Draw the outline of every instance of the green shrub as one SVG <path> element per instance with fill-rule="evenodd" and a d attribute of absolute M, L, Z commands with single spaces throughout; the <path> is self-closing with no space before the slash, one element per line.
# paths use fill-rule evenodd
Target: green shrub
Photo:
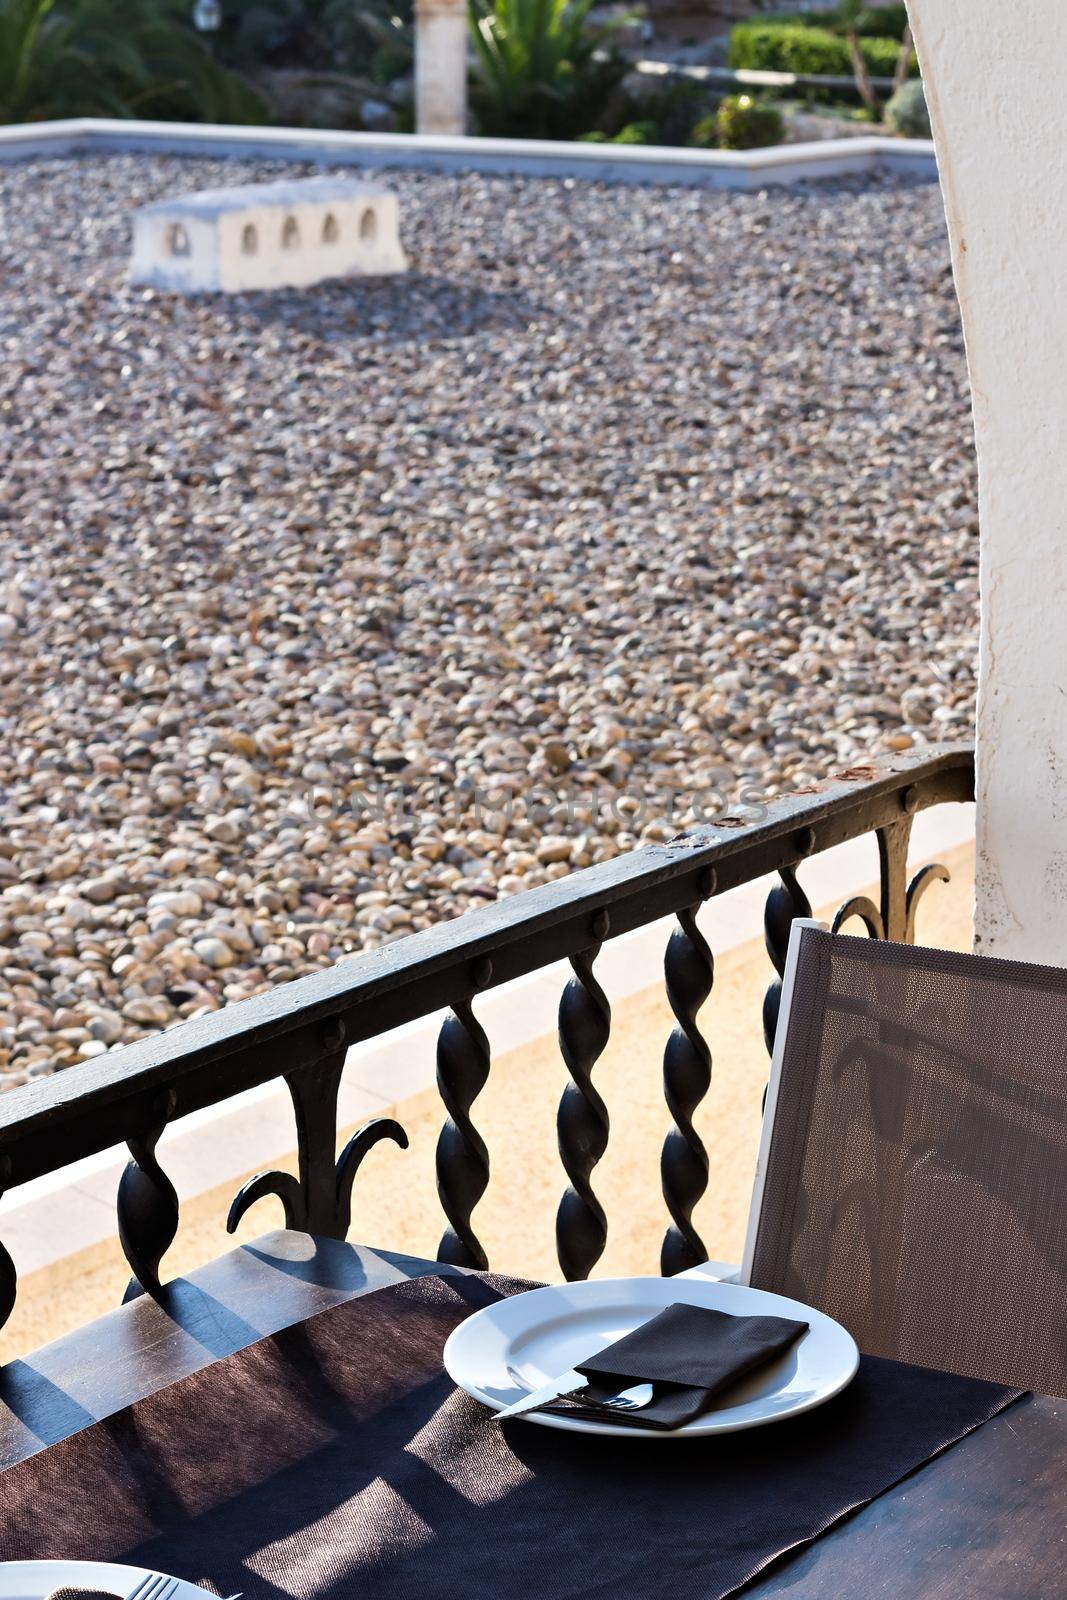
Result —
<path fill-rule="evenodd" d="M 756 101 L 747 95 L 727 96 L 720 104 L 715 117 L 715 131 L 718 144 L 722 149 L 735 150 L 753 149 L 780 143 L 784 135 L 784 118 L 776 108 Z"/>
<path fill-rule="evenodd" d="M 866 6 L 860 11 L 855 23 L 856 32 L 861 36 L 891 38 L 901 42 L 908 22 L 905 4 L 898 4 Z M 795 13 L 768 14 L 762 20 L 766 22 L 781 23 L 826 29 L 832 32 L 838 32 L 843 25 L 839 9 L 833 8 L 799 14 Z"/>
<path fill-rule="evenodd" d="M 655 132 L 646 142 L 667 146 L 684 146 L 689 143 L 694 125 L 714 110 L 718 98 L 703 85 L 683 77 L 663 80 L 659 85 L 644 83 L 639 93 L 626 95 L 619 104 L 611 107 L 612 120 L 608 125 L 608 134 L 627 125 L 651 123 Z"/>
<path fill-rule="evenodd" d="M 890 37 L 900 43 L 903 39 L 908 22 L 907 10 L 904 4 L 889 4 L 891 5 L 865 7 L 861 13 L 857 25 L 857 31 L 861 36 Z"/>
<path fill-rule="evenodd" d="M 852 63 L 846 38 L 826 29 L 791 23 L 758 22 L 739 24 L 731 31 L 728 62 L 731 68 L 795 73 L 802 76 L 819 75 L 853 78 Z M 900 52 L 899 40 L 865 37 L 860 40 L 860 48 L 872 76 L 893 78 Z M 911 67 L 913 75 L 918 70 L 913 57 Z"/>
<path fill-rule="evenodd" d="M 576 140 L 581 144 L 659 144 L 655 122 L 629 122 L 616 133 L 607 133 L 599 128 L 593 128 L 592 133 L 580 133 Z"/>
<path fill-rule="evenodd" d="M 112 0 L 0 0 L 0 123 L 80 116 L 134 117 L 252 123 L 265 120 L 264 102 L 238 77 L 217 63 L 187 21 L 188 8 L 175 0 L 124 0 L 120 11 Z"/>
<path fill-rule="evenodd" d="M 646 120 L 626 124 L 613 136 L 601 130 L 595 130 L 578 135 L 578 142 L 585 142 L 602 144 L 611 143 L 619 145 L 644 145 L 658 143 L 656 122 Z"/>
<path fill-rule="evenodd" d="M 911 80 L 893 95 L 885 109 L 885 120 L 891 132 L 908 138 L 929 139 L 931 135 L 931 125 L 923 86 L 920 80 Z"/>
<path fill-rule="evenodd" d="M 626 124 L 614 137 L 611 142 L 618 144 L 641 145 L 654 144 L 658 142 L 658 130 L 657 123 L 650 119 L 645 119 Z"/>
<path fill-rule="evenodd" d="M 490 136 L 573 140 L 592 126 L 600 126 L 628 68 L 625 60 L 611 45 L 611 35 L 626 19 L 616 18 L 596 27 L 588 21 L 593 0 L 471 0 L 470 27 L 475 52 L 470 102 L 479 133 Z"/>
<path fill-rule="evenodd" d="M 691 146 L 702 148 L 717 148 L 719 144 L 717 126 L 717 113 L 700 118 L 694 125 L 690 133 L 689 142 Z"/>

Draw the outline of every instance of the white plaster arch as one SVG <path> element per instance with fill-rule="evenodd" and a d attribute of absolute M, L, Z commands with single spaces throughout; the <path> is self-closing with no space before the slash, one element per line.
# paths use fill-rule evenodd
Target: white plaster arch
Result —
<path fill-rule="evenodd" d="M 968 355 L 978 456 L 982 610 L 979 659 L 976 947 L 982 952 L 1067 965 L 1067 111 L 1059 71 L 1067 41 L 1065 0 L 907 0 L 932 118 Z"/>

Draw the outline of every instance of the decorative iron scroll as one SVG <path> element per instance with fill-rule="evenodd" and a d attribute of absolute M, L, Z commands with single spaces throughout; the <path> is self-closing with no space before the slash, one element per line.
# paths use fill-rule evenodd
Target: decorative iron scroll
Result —
<path fill-rule="evenodd" d="M 227 1219 L 227 1231 L 233 1233 L 251 1205 L 268 1194 L 282 1201 L 286 1227 L 340 1240 L 346 1237 L 351 1221 L 351 1192 L 356 1173 L 369 1150 L 386 1138 L 407 1149 L 408 1137 L 400 1124 L 392 1118 L 372 1118 L 355 1133 L 335 1160 L 338 1092 L 346 1054 L 344 1026 L 337 1018 L 323 1026 L 322 1043 L 328 1054 L 285 1075 L 294 1109 L 298 1140 L 298 1176 L 280 1171 L 265 1171 L 251 1178 L 234 1197 Z"/>
<path fill-rule="evenodd" d="M 880 907 L 865 896 L 853 897 L 842 906 L 833 920 L 832 931 L 837 932 L 853 916 L 862 920 L 872 938 L 913 944 L 915 938 L 916 916 L 919 902 L 932 882 L 950 882 L 950 874 L 943 865 L 935 863 L 922 867 L 909 882 L 907 874 L 907 860 L 913 816 L 908 811 L 909 791 L 905 791 L 901 801 L 908 814 L 876 831 L 880 863 Z"/>

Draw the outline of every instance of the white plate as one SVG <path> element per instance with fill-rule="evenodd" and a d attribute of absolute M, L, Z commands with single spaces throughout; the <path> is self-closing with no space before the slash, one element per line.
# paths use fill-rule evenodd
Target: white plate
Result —
<path fill-rule="evenodd" d="M 65 1585 L 100 1589 L 124 1596 L 130 1593 L 151 1570 L 119 1564 L 85 1561 L 19 1561 L 0 1563 L 0 1600 L 41 1600 L 55 1588 Z M 206 1600 L 218 1600 L 212 1593 L 181 1578 L 173 1600 L 193 1600 L 196 1596 Z"/>
<path fill-rule="evenodd" d="M 656 1278 L 583 1281 L 522 1292 L 478 1311 L 454 1329 L 444 1348 L 444 1366 L 458 1386 L 493 1410 L 502 1409 L 634 1330 L 670 1304 L 685 1303 L 739 1315 L 775 1315 L 808 1322 L 810 1328 L 788 1352 L 729 1390 L 711 1410 L 673 1431 L 642 1429 L 532 1411 L 527 1420 L 549 1427 L 640 1440 L 706 1436 L 759 1426 L 804 1412 L 829 1400 L 850 1382 L 858 1368 L 859 1352 L 851 1335 L 837 1322 L 817 1310 L 777 1294 L 740 1285 L 693 1279 Z"/>

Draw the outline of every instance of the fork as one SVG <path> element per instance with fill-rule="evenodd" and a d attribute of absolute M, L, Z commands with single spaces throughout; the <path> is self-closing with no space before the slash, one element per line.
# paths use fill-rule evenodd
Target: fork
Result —
<path fill-rule="evenodd" d="M 162 1574 L 147 1573 L 123 1600 L 171 1600 L 181 1580 L 169 1578 Z M 226 1598 L 226 1600 L 243 1600 L 243 1592 L 239 1592 Z"/>
<path fill-rule="evenodd" d="M 157 1573 L 147 1572 L 126 1596 L 124 1600 L 171 1600 L 178 1588 L 180 1580 Z"/>
<path fill-rule="evenodd" d="M 651 1382 L 642 1382 L 597 1403 L 605 1407 L 623 1411 L 641 1409 L 653 1399 L 653 1386 Z"/>

